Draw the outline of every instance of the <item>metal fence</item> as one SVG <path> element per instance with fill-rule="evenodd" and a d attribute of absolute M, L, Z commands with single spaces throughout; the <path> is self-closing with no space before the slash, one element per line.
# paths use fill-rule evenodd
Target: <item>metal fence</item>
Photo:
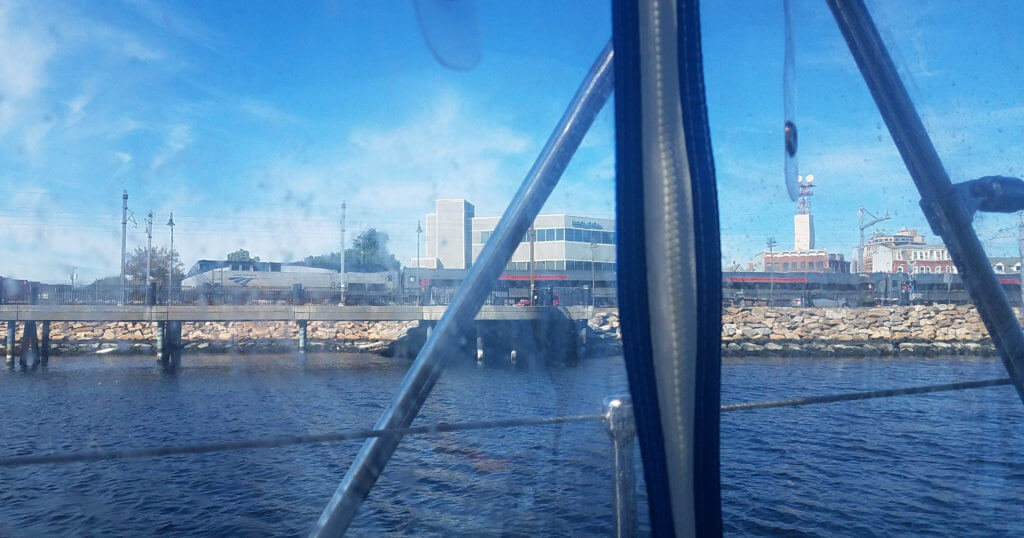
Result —
<path fill-rule="evenodd" d="M 455 288 L 427 287 L 420 296 L 415 290 L 373 290 L 349 289 L 343 293 L 338 288 L 293 286 L 287 287 L 228 287 L 212 286 L 163 288 L 139 286 L 101 286 L 97 285 L 75 286 L 64 284 L 55 285 L 25 282 L 25 289 L 18 293 L 0 294 L 0 304 L 83 305 L 162 305 L 171 304 L 194 305 L 269 305 L 273 304 L 354 305 L 390 305 L 401 304 L 448 305 L 454 295 Z M 531 301 L 529 286 L 496 289 L 488 295 L 485 305 L 510 306 L 526 304 L 571 306 L 580 305 L 615 306 L 614 288 L 599 288 L 593 295 L 588 288 L 538 286 L 535 290 L 535 301 Z"/>

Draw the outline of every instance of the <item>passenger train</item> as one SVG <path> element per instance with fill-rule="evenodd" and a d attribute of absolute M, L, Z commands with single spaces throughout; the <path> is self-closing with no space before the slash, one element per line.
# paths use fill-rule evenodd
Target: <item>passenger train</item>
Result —
<path fill-rule="evenodd" d="M 340 302 L 343 283 L 339 271 L 301 265 L 272 262 L 237 262 L 210 260 L 198 260 L 181 282 L 182 289 L 190 289 L 202 296 L 204 302 L 220 302 L 237 303 L 279 299 L 299 292 L 305 300 L 315 302 Z M 402 279 L 399 271 L 366 272 L 347 272 L 345 274 L 345 303 L 350 304 L 389 304 L 402 301 Z"/>
<path fill-rule="evenodd" d="M 971 300 L 958 274 L 851 273 L 779 273 L 773 275 L 761 272 L 723 272 L 722 277 L 722 297 L 724 305 L 766 305 L 770 303 L 777 306 L 835 306 L 844 307 L 943 303 L 966 304 Z M 1017 275 L 997 275 L 999 283 L 1013 305 L 1018 306 L 1022 303 L 1020 279 Z"/>

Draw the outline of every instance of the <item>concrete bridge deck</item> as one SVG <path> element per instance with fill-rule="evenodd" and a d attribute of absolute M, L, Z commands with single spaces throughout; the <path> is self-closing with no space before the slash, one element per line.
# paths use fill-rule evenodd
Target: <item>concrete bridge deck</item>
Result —
<path fill-rule="evenodd" d="M 0 321 L 11 321 L 146 322 L 180 321 L 185 322 L 230 321 L 278 321 L 283 322 L 316 321 L 440 321 L 446 306 L 349 306 L 327 305 L 221 305 L 213 306 L 173 305 L 147 306 L 125 305 L 0 305 Z M 549 307 L 509 306 L 483 306 L 475 319 L 482 321 L 503 321 L 543 319 Z M 593 314 L 593 308 L 585 306 L 565 307 L 573 321 L 587 319 Z"/>

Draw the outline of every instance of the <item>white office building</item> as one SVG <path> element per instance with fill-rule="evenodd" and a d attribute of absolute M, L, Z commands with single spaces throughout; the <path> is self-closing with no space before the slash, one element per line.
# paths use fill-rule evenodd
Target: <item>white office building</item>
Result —
<path fill-rule="evenodd" d="M 615 272 L 615 220 L 566 214 L 538 215 L 534 222 L 533 258 L 535 262 L 534 271 L 580 271 Z M 436 200 L 435 212 L 426 216 L 425 240 L 425 256 L 419 259 L 419 267 L 427 269 L 467 269 L 476 259 L 499 222 L 500 217 L 475 217 L 473 205 L 462 199 Z M 517 248 L 508 267 L 508 271 L 529 271 L 530 244 L 528 233 Z M 411 258 L 410 267 L 417 266 L 417 259 Z"/>

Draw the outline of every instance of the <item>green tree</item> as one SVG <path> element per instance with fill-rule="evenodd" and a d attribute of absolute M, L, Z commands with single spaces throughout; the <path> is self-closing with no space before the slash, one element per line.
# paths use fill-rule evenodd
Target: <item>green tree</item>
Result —
<path fill-rule="evenodd" d="M 120 282 L 120 276 L 110 276 L 97 279 L 90 284 L 90 286 L 97 287 L 111 287 L 115 288 L 119 286 Z"/>
<path fill-rule="evenodd" d="M 128 254 L 126 261 L 126 273 L 130 278 L 129 284 L 144 286 L 146 275 L 147 250 L 143 247 L 139 247 Z M 151 270 L 151 281 L 155 282 L 159 288 L 166 285 L 170 255 L 168 247 L 154 247 L 152 251 Z M 179 285 L 184 276 L 183 271 L 184 267 L 180 260 L 180 254 L 175 251 L 174 276 L 175 286 Z"/>
<path fill-rule="evenodd" d="M 345 272 L 372 272 L 394 270 L 400 269 L 400 263 L 395 256 L 388 251 L 387 244 L 389 238 L 386 233 L 370 228 L 357 235 L 352 241 L 352 248 L 346 248 Z M 330 253 L 313 256 L 307 256 L 301 263 L 308 266 L 336 270 L 339 266 L 339 252 L 331 252 Z"/>
<path fill-rule="evenodd" d="M 238 262 L 258 262 L 260 257 L 251 257 L 249 252 L 245 249 L 240 249 L 233 252 L 227 254 L 226 259 L 227 261 Z"/>

